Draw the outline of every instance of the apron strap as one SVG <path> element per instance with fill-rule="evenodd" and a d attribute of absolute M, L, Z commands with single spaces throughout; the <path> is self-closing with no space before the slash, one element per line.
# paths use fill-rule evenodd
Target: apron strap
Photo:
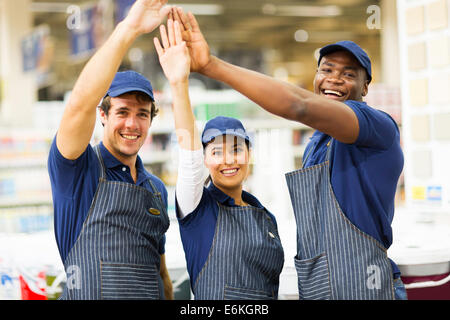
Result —
<path fill-rule="evenodd" d="M 101 155 L 100 148 L 100 144 L 98 144 L 93 148 L 96 154 L 98 159 L 99 159 L 100 167 L 101 165 L 100 172 L 100 177 L 104 179 L 106 179 L 106 171 L 102 156 Z"/>
<path fill-rule="evenodd" d="M 159 192 L 154 184 L 150 178 L 149 177 L 148 181 L 152 189 L 152 192 L 155 194 L 159 194 Z"/>
<path fill-rule="evenodd" d="M 100 177 L 106 180 L 106 171 L 103 159 L 101 155 L 100 146 L 100 144 L 98 144 L 93 148 L 99 160 L 101 168 Z M 160 193 L 150 178 L 149 177 L 148 181 L 152 190 L 153 194 L 156 196 L 160 195 Z M 161 204 L 163 208 L 164 206 L 162 202 L 162 197 L 161 200 Z"/>
<path fill-rule="evenodd" d="M 330 139 L 327 143 L 327 151 L 326 155 L 325 162 L 329 160 L 330 160 L 331 151 L 332 147 L 331 149 L 334 140 L 331 136 Z M 302 168 L 304 169 L 305 167 L 306 160 L 308 159 L 312 152 L 314 148 L 315 147 L 311 147 L 311 148 L 307 154 L 304 158 L 302 162 L 303 162 Z"/>
<path fill-rule="evenodd" d="M 326 157 L 325 161 L 330 161 L 331 155 L 331 151 L 333 144 L 334 140 L 331 136 L 329 142 L 328 140 L 326 147 L 327 145 L 327 150 Z"/>

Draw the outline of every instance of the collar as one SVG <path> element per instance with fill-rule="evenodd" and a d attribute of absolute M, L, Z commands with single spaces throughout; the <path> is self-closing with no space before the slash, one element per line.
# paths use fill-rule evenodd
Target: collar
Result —
<path fill-rule="evenodd" d="M 234 201 L 234 199 L 226 194 L 218 188 L 211 182 L 207 188 L 211 193 L 214 198 L 220 203 L 224 205 L 231 206 L 237 206 Z M 244 190 L 242 192 L 242 197 L 245 202 L 252 206 L 260 208 L 264 208 L 260 202 L 252 195 Z"/>
<path fill-rule="evenodd" d="M 124 167 L 122 166 L 129 167 L 122 163 L 110 153 L 108 149 L 104 146 L 103 142 L 101 140 L 100 145 L 100 152 L 103 159 L 104 164 L 106 168 L 111 169 L 118 167 Z M 138 179 L 137 184 L 143 179 L 147 179 L 150 178 L 150 177 L 144 167 L 143 163 L 141 159 L 138 154 L 136 161 L 136 167 L 138 175 Z"/>

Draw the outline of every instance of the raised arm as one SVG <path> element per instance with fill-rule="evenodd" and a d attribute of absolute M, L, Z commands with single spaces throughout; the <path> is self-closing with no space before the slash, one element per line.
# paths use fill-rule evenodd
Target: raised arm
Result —
<path fill-rule="evenodd" d="M 172 104 L 176 131 L 178 142 L 181 148 L 187 150 L 198 150 L 202 148 L 201 142 L 198 130 L 195 123 L 195 118 L 191 106 L 188 89 L 190 69 L 190 58 L 186 44 L 182 39 L 179 23 L 169 18 L 167 22 L 167 32 L 164 25 L 160 25 L 161 41 L 154 37 L 154 43 L 163 71 L 169 82 L 173 98 Z"/>
<path fill-rule="evenodd" d="M 96 116 L 96 108 L 108 89 L 119 67 L 124 56 L 136 38 L 142 34 L 151 32 L 161 24 L 162 20 L 171 9 L 164 6 L 168 0 L 137 0 L 131 8 L 126 18 L 120 22 L 107 40 L 86 64 L 76 82 L 62 117 L 58 131 L 56 141 L 58 149 L 63 156 L 68 159 L 76 159 L 83 153 L 90 141 L 95 126 Z"/>
<path fill-rule="evenodd" d="M 190 58 L 186 44 L 182 39 L 179 23 L 169 18 L 167 22 L 167 30 L 162 24 L 160 28 L 161 38 L 161 42 L 156 38 L 154 38 L 155 47 L 158 54 L 160 63 L 167 78 L 170 84 L 173 99 L 172 104 L 177 138 L 180 148 L 180 155 L 176 188 L 176 197 L 178 212 L 178 216 L 182 218 L 193 211 L 197 206 L 202 198 L 203 188 L 202 174 L 203 164 L 203 152 L 199 132 L 196 126 L 195 119 L 191 106 L 188 89 L 188 79 L 190 72 Z"/>
<path fill-rule="evenodd" d="M 358 136 L 359 130 L 358 120 L 353 110 L 343 103 L 322 97 L 312 92 L 254 71 L 230 64 L 210 54 L 209 47 L 194 16 L 190 12 L 186 15 L 180 7 L 172 10 L 171 14 L 181 24 L 183 38 L 186 42 L 191 58 L 191 71 L 198 72 L 213 79 L 222 81 L 249 98 L 267 111 L 287 119 L 297 121 L 330 135 L 343 143 L 353 143 Z"/>

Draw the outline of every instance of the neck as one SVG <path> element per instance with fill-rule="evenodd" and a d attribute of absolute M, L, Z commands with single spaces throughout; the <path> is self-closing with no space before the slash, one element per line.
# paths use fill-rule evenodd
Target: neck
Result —
<path fill-rule="evenodd" d="M 227 189 L 216 185 L 216 187 L 230 197 L 233 198 L 235 204 L 239 206 L 245 206 L 248 204 L 244 202 L 242 198 L 242 185 L 241 185 L 238 187 L 231 189 Z"/>
<path fill-rule="evenodd" d="M 108 143 L 106 143 L 103 140 L 103 144 L 108 151 L 119 161 L 130 168 L 130 172 L 134 182 L 138 181 L 137 180 L 137 173 L 136 164 L 137 154 L 132 156 L 126 155 L 116 151 L 114 148 L 110 147 Z"/>

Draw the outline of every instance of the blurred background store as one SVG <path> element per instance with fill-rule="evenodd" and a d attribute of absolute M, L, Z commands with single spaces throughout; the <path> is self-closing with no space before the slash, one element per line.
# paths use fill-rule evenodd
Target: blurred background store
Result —
<path fill-rule="evenodd" d="M 195 14 L 213 53 L 232 63 L 253 69 L 311 90 L 317 63 L 318 48 L 340 40 L 353 40 L 367 51 L 372 60 L 374 77 L 366 101 L 369 105 L 387 112 L 399 123 L 405 155 L 405 167 L 398 186 L 394 224 L 394 244 L 387 253 L 400 267 L 411 299 L 450 299 L 450 165 L 450 7 L 450 0 L 244 0 L 180 0 L 172 2 Z M 48 151 L 70 92 L 83 66 L 126 13 L 133 0 L 0 0 L 0 299 L 52 299 L 58 296 L 65 279 L 53 232 L 53 217 L 50 185 L 46 165 Z M 247 188 L 259 198 L 276 215 L 285 252 L 285 267 L 281 276 L 280 299 L 298 299 L 296 275 L 293 260 L 296 248 L 295 223 L 284 177 L 285 173 L 301 167 L 303 150 L 312 132 L 308 127 L 270 115 L 239 94 L 222 84 L 196 74 L 191 74 L 191 97 L 200 130 L 206 120 L 220 114 L 241 118 L 252 135 L 255 145 Z M 169 213 L 171 225 L 167 234 L 167 264 L 176 288 L 175 299 L 190 299 L 189 282 L 174 207 L 174 188 L 177 172 L 177 148 L 171 111 L 171 99 L 166 80 L 159 65 L 152 41 L 157 31 L 138 39 L 128 53 L 121 68 L 139 71 L 152 81 L 160 111 L 152 125 L 149 137 L 140 154 L 147 168 L 166 182 L 169 193 Z M 96 143 L 101 139 L 101 127 L 99 122 L 91 142 Z"/>

